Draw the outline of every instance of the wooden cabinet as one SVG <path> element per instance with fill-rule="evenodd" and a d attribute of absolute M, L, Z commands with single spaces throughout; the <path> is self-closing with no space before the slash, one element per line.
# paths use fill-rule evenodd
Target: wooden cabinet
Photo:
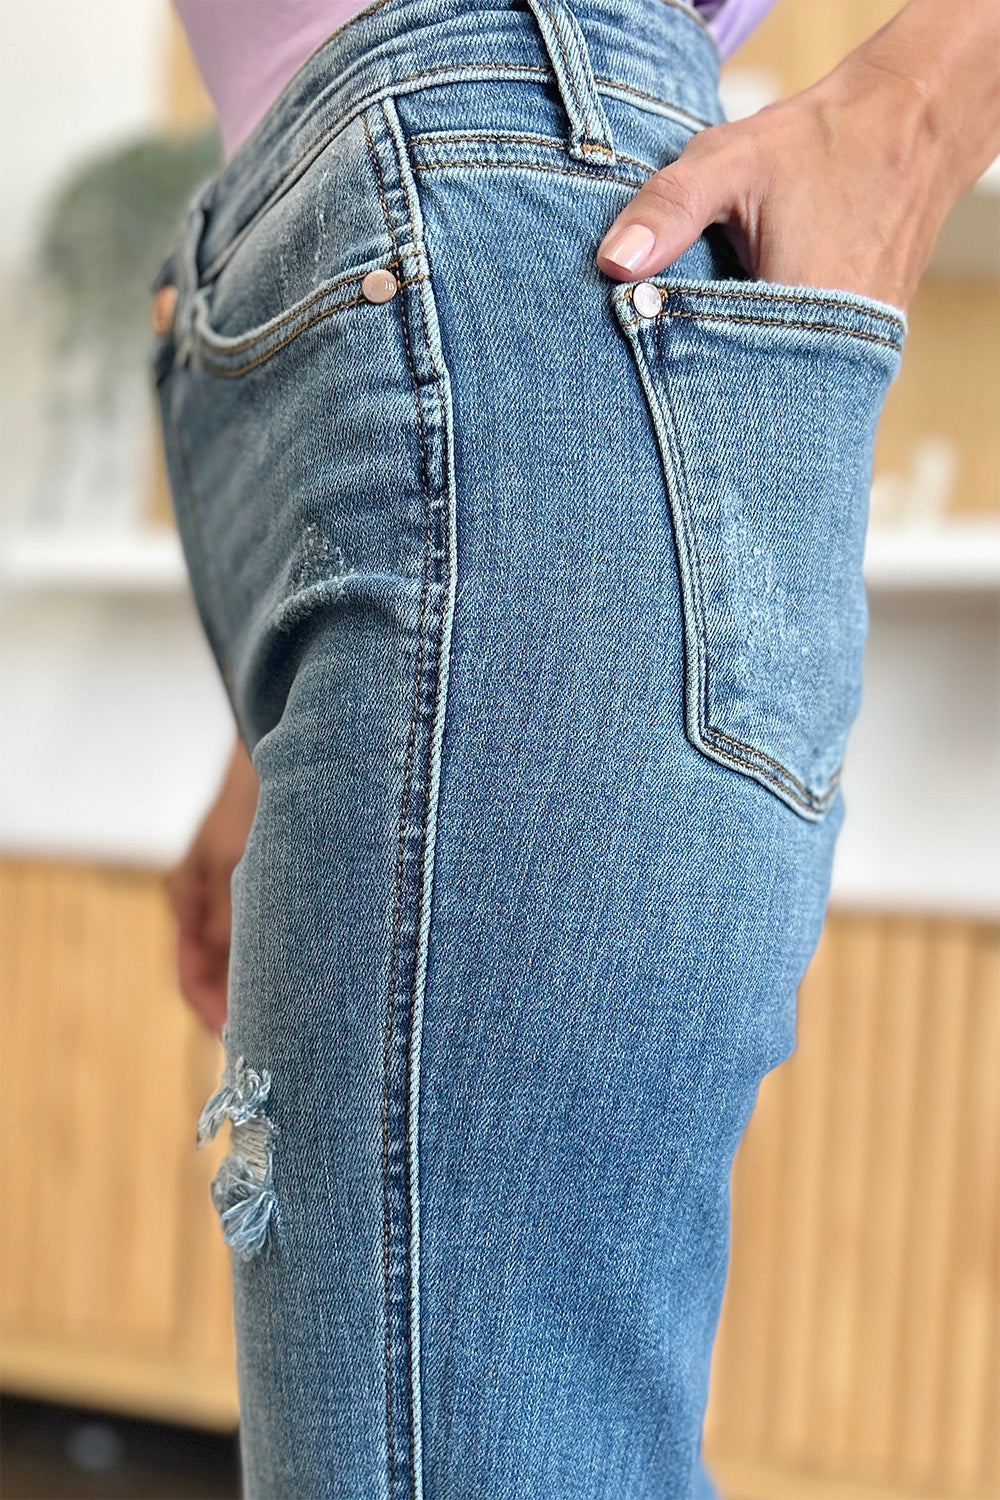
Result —
<path fill-rule="evenodd" d="M 998 1490 L 998 1145 L 1000 1141 L 1000 938 L 995 923 L 843 911 L 832 912 L 799 995 L 798 1047 L 791 1060 L 765 1079 L 733 1173 L 733 1256 L 714 1361 L 706 1446 L 735 1494 L 750 1500 L 862 1496 L 993 1497 Z"/>
<path fill-rule="evenodd" d="M 221 1137 L 199 1152 L 195 1147 L 195 1121 L 220 1074 L 223 1048 L 182 1002 L 172 982 L 172 925 L 160 876 L 135 870 L 7 858 L 0 869 L 0 1056 L 3 1202 L 0 1217 L 0 1379 L 7 1390 L 199 1425 L 233 1427 L 237 1419 L 229 1262 L 207 1186 L 226 1145 Z"/>
<path fill-rule="evenodd" d="M 997 1110 L 1000 1093 L 1000 955 L 995 923 L 834 911 L 801 992 L 797 1052 L 764 1082 L 734 1173 L 732 1260 L 714 1363 L 706 1446 L 729 1495 L 747 1500 L 905 1496 L 958 1500 L 995 1495 L 997 1483 Z M 1 873 L 3 1185 L 0 1375 L 7 1390 L 210 1427 L 234 1427 L 238 1417 L 228 1259 L 208 1190 L 226 1135 L 197 1152 L 194 1121 L 218 1080 L 223 1050 L 178 997 L 172 979 L 172 926 L 160 877 L 147 872 L 7 859 Z"/>

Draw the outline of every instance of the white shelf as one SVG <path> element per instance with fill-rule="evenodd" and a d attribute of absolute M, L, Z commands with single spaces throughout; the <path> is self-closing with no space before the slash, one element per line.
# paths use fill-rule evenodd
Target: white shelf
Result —
<path fill-rule="evenodd" d="M 102 533 L 35 527 L 7 531 L 0 549 L 0 582 L 18 590 L 110 594 L 164 594 L 185 592 L 189 584 L 178 535 L 168 528 Z M 872 591 L 993 593 L 1000 591 L 1000 521 L 955 520 L 944 523 L 869 527 L 864 564 L 865 580 Z"/>
<path fill-rule="evenodd" d="M 868 535 L 864 563 L 865 580 L 872 591 L 938 592 L 991 594 L 1000 593 L 1000 521 L 954 520 L 948 522 L 870 527 Z"/>
<path fill-rule="evenodd" d="M 6 587 L 22 590 L 122 594 L 179 593 L 187 589 L 187 577 L 179 537 L 168 527 L 101 532 L 35 526 L 7 530 L 0 545 L 0 579 Z"/>

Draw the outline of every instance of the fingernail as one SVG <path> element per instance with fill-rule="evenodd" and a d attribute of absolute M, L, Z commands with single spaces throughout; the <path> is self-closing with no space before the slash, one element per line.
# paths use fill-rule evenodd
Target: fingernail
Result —
<path fill-rule="evenodd" d="M 655 244 L 655 235 L 647 226 L 637 223 L 632 223 L 626 226 L 611 230 L 599 247 L 601 257 L 612 262 L 622 270 L 635 270 L 645 259 Z"/>

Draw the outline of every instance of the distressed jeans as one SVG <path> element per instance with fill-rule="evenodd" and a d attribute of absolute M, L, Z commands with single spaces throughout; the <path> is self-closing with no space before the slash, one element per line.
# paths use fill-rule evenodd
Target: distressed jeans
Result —
<path fill-rule="evenodd" d="M 232 883 L 234 915 L 223 1077 L 197 1123 L 201 1143 L 224 1126 L 232 1142 L 210 1189 L 232 1257 L 245 1495 L 255 1500 L 673 1500 L 717 1494 L 700 1451 L 711 1355 L 728 1264 L 730 1168 L 763 1077 L 794 1050 L 796 991 L 819 937 L 843 803 L 837 776 L 859 701 L 867 613 L 861 570 L 876 426 L 907 332 L 900 309 L 848 291 L 757 282 L 743 269 L 717 225 L 640 290 L 598 272 L 595 247 L 647 175 L 673 161 L 694 132 L 723 120 L 712 35 L 683 0 L 376 0 L 313 53 L 233 159 L 193 195 L 154 288 L 176 287 L 173 324 L 155 334 L 150 356 L 178 525 L 200 618 L 260 782 L 259 806 Z"/>

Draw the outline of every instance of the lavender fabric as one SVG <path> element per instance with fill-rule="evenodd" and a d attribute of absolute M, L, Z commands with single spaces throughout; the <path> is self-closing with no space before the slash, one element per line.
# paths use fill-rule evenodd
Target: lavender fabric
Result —
<path fill-rule="evenodd" d="M 232 156 L 302 64 L 333 32 L 366 7 L 370 0 L 270 0 L 265 5 L 258 0 L 174 0 L 201 74 L 216 109 L 226 158 Z M 707 22 L 723 60 L 731 56 L 776 0 L 691 0 Z"/>

